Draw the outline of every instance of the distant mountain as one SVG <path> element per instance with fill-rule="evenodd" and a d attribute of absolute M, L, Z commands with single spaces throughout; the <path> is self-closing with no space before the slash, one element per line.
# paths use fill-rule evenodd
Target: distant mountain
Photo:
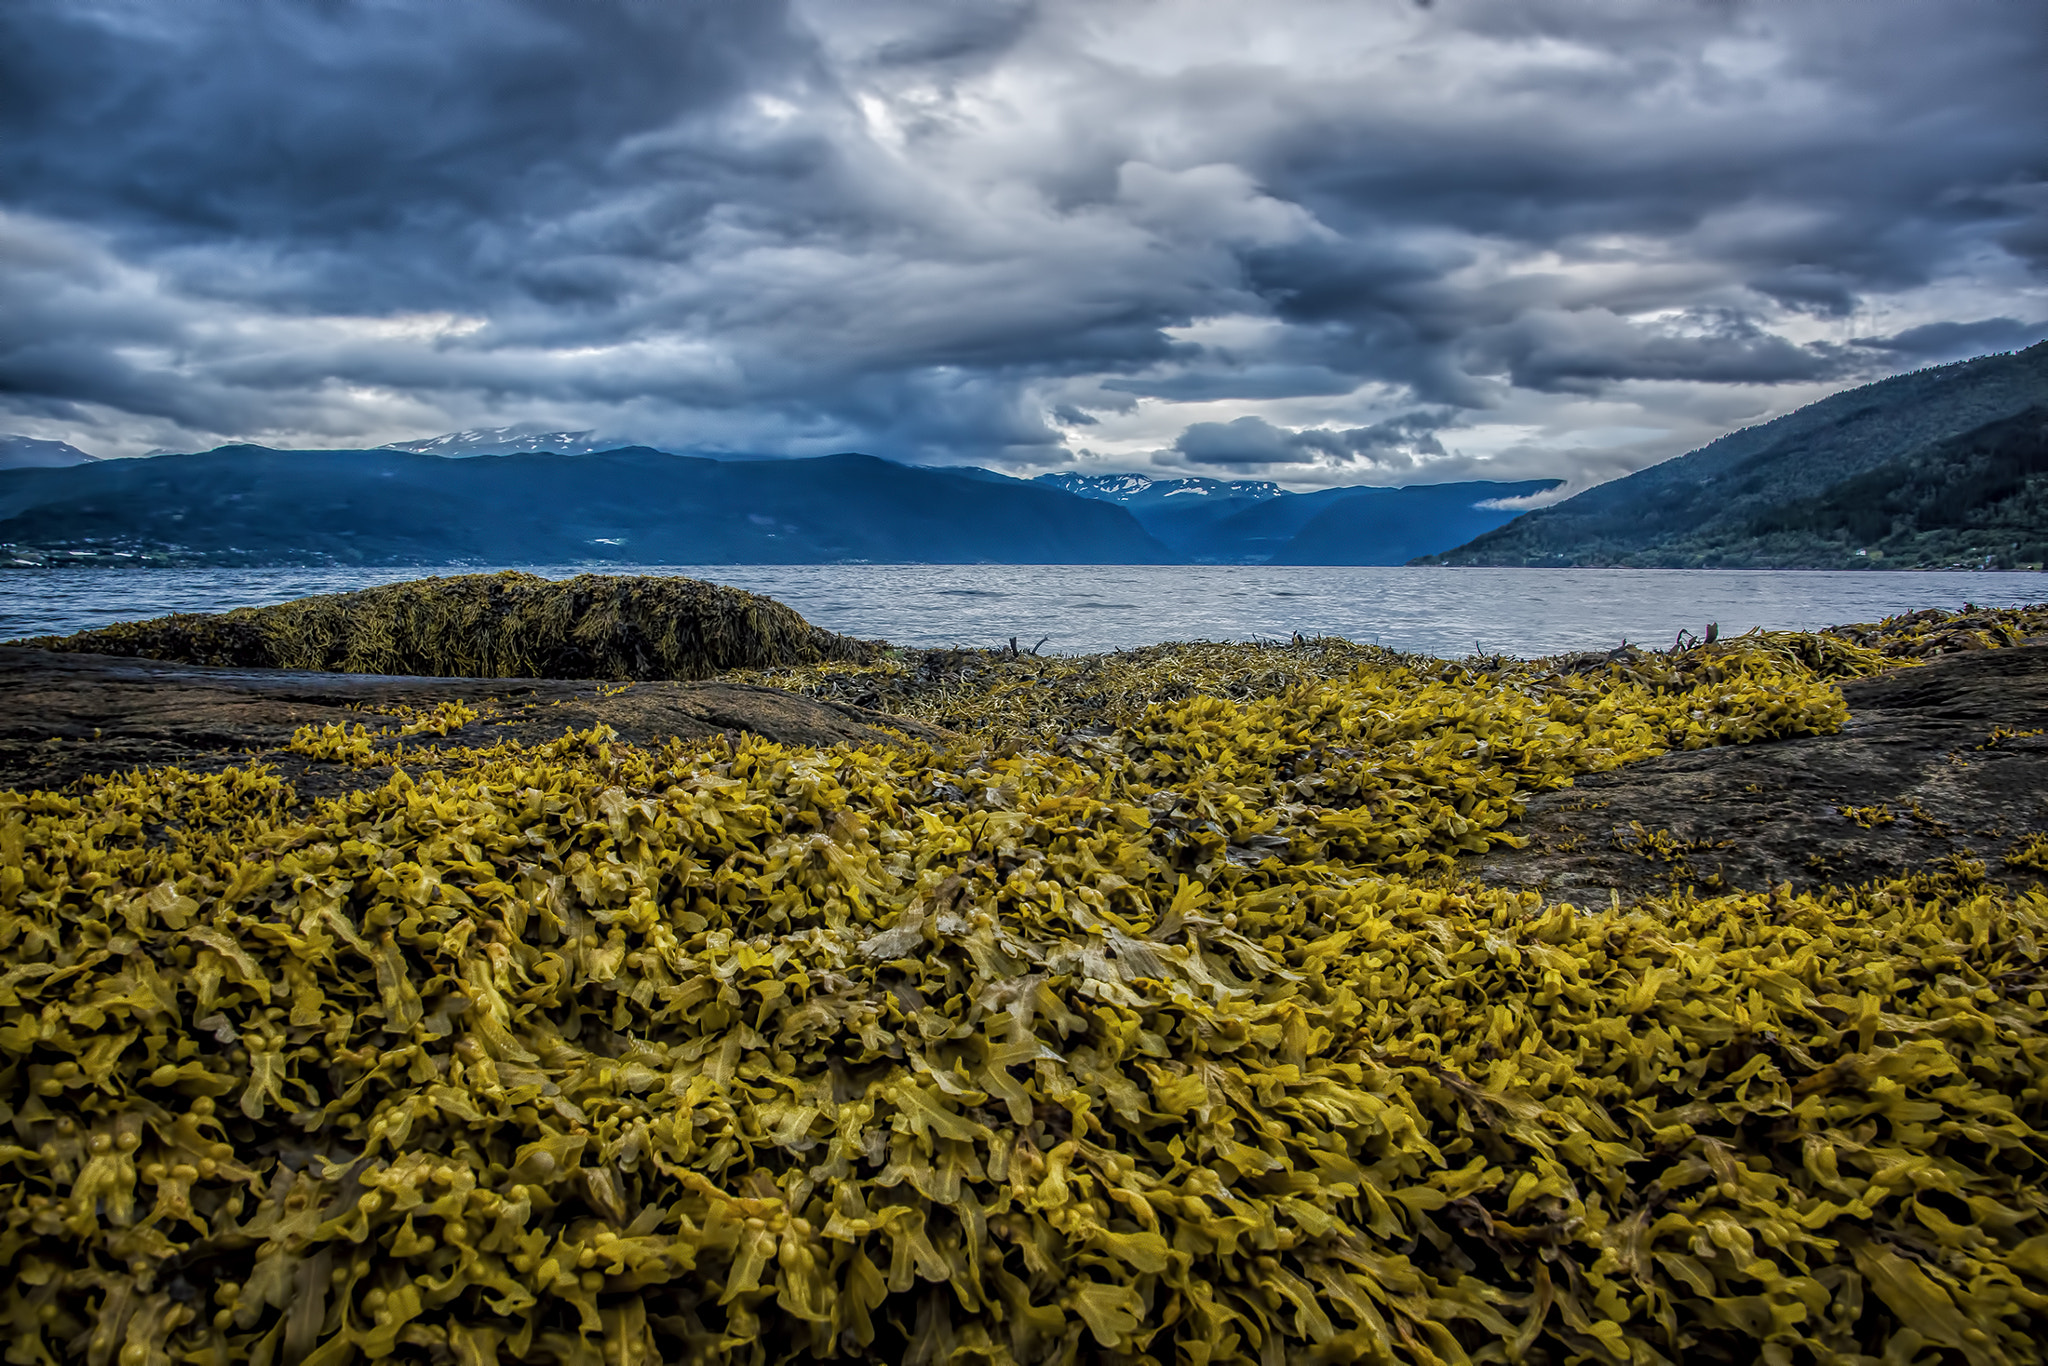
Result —
<path fill-rule="evenodd" d="M 1514 515 L 1476 505 L 1549 488 L 1550 483 L 1465 483 L 1405 489 L 1345 488 L 1293 495 L 1262 481 L 1090 479 L 1091 497 L 1046 480 L 1023 481 L 977 468 L 919 468 L 852 454 L 797 460 L 697 458 L 632 446 L 574 455 L 534 452 L 455 459 L 402 449 L 282 451 L 240 444 L 208 452 L 0 472 L 0 563 L 99 560 L 175 564 L 780 563 L 879 562 L 1392 564 L 1460 542 Z"/>
<path fill-rule="evenodd" d="M 1268 481 L 1224 481 L 1204 478 L 1158 479 L 1143 474 L 1091 475 L 1055 473 L 1037 479 L 1082 496 L 1126 505 L 1148 532 L 1185 557 L 1199 562 L 1340 565 L 1400 565 L 1434 547 L 1451 547 L 1513 519 L 1517 513 L 1477 505 L 1494 500 L 1523 497 L 1555 487 L 1559 480 L 1516 483 L 1474 482 L 1401 488 L 1343 487 L 1295 495 Z"/>
<path fill-rule="evenodd" d="M 1270 563 L 1289 565 L 1400 565 L 1432 552 L 1424 547 L 1459 543 L 1513 520 L 1519 513 L 1485 505 L 1492 501 L 1524 498 L 1558 487 L 1561 479 L 1514 482 L 1475 482 L 1329 491 L 1300 500 L 1317 502 L 1312 514 L 1274 554 Z"/>
<path fill-rule="evenodd" d="M 1080 497 L 1115 503 L 1128 508 L 1146 530 L 1185 558 L 1201 561 L 1235 561 L 1244 558 L 1245 552 L 1215 538 L 1215 527 L 1257 504 L 1293 497 L 1276 484 L 1266 481 L 1238 480 L 1228 481 L 1199 477 L 1163 479 L 1137 473 L 1086 475 L 1058 472 L 1042 475 L 1035 481 L 1068 491 Z"/>
<path fill-rule="evenodd" d="M 621 448 L 630 443 L 599 438 L 595 432 L 539 431 L 523 427 L 507 427 L 494 429 L 473 429 L 414 441 L 391 443 L 381 448 L 456 458 L 544 451 L 566 454 L 586 454 L 601 450 Z"/>
<path fill-rule="evenodd" d="M 98 462 L 98 458 L 64 442 L 16 435 L 0 435 L 0 470 L 65 467 Z"/>
<path fill-rule="evenodd" d="M 1912 372 L 1841 393 L 1516 520 L 1430 561 L 1449 565 L 1712 567 L 1868 567 L 2015 566 L 2048 562 L 2048 524 L 2036 512 L 2048 504 L 2047 472 L 2033 472 L 2039 422 L 2025 414 L 2048 405 L 2048 341 L 2023 350 Z"/>
<path fill-rule="evenodd" d="M 727 461 L 681 457 L 636 446 L 577 456 L 522 454 L 458 460 L 395 450 L 283 451 L 232 445 L 211 452 L 0 473 L 0 543 L 33 553 L 117 553 L 151 562 L 252 564 L 707 563 L 933 562 L 1162 563 L 1176 558 L 1121 508 L 1024 481 L 980 479 L 850 454 L 799 460 Z"/>
<path fill-rule="evenodd" d="M 1263 501 L 1237 511 L 1208 530 L 1209 557 L 1221 561 L 1308 565 L 1400 565 L 1420 554 L 1415 545 L 1453 546 L 1516 517 L 1516 512 L 1479 506 L 1494 500 L 1525 497 L 1556 487 L 1560 480 L 1511 483 L 1479 481 L 1411 487 L 1343 487 Z"/>

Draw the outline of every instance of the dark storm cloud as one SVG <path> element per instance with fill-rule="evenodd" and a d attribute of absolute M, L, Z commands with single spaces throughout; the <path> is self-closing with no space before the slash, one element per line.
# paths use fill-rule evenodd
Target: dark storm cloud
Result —
<path fill-rule="evenodd" d="M 167 7 L 32 0 L 0 8 L 0 179 L 11 207 L 94 225 L 136 249 L 238 246 L 237 260 L 197 259 L 182 272 L 193 289 L 299 307 L 460 306 L 482 300 L 527 269 L 575 271 L 576 260 L 532 248 L 561 212 L 589 211 L 636 184 L 636 163 L 689 156 L 688 137 L 665 148 L 636 145 L 635 139 L 715 112 L 755 81 L 801 78 L 804 51 L 775 3 L 582 3 L 578 0 L 458 0 L 450 4 L 198 1 Z M 778 148 L 769 157 L 720 139 L 704 155 L 695 193 L 664 199 L 663 220 L 707 212 L 716 195 L 757 178 L 784 179 L 800 149 Z M 630 251 L 646 226 L 614 215 L 603 234 Z M 283 268 L 238 269 L 241 255 L 282 258 Z"/>
<path fill-rule="evenodd" d="M 1455 0 L 1419 7 L 895 0 L 840 7 L 807 0 L 188 0 L 15 0 L 0 9 L 0 423 L 109 450 L 246 437 L 310 446 L 532 421 L 697 447 L 796 452 L 854 447 L 908 459 L 1034 467 L 1075 460 L 1255 468 L 1298 481 L 1488 469 L 1601 479 L 1864 376 L 2039 337 L 2048 313 L 2048 105 L 2039 96 L 2048 8 L 1999 1 L 1672 5 L 1641 0 Z"/>

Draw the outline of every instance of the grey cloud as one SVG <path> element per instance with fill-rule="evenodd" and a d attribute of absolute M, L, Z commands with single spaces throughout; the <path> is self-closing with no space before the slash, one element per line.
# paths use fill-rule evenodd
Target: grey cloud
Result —
<path fill-rule="evenodd" d="M 1253 415 L 1226 422 L 1192 423 L 1176 440 L 1166 462 L 1229 467 L 1319 462 L 1353 465 L 1384 471 L 1409 471 L 1425 461 L 1449 455 L 1434 433 L 1454 417 L 1449 411 L 1419 410 L 1351 429 L 1309 428 L 1294 430 L 1279 427 Z"/>
<path fill-rule="evenodd" d="M 1999 235 L 1999 244 L 2016 256 L 2027 259 L 2038 269 L 2048 266 L 2048 214 L 2039 219 L 2017 226 Z"/>
<path fill-rule="evenodd" d="M 1390 469 L 1412 468 L 1426 461 L 1445 458 L 1448 454 L 1435 433 L 1454 420 L 1454 414 L 1446 410 L 1411 412 L 1362 427 L 1349 429 L 1336 434 L 1335 439 L 1342 452 L 1355 459 Z"/>
<path fill-rule="evenodd" d="M 1246 416 L 1227 422 L 1203 422 L 1189 425 L 1175 441 L 1174 451 L 1191 463 L 1211 465 L 1246 465 L 1299 462 L 1313 452 L 1298 433 L 1285 431 L 1256 416 Z"/>
<path fill-rule="evenodd" d="M 1644 406 L 1630 423 L 1692 433 L 1693 394 L 1750 386 L 1796 393 L 2043 330 L 1992 292 L 2048 279 L 2047 9 L 2000 1 L 1659 5 L 1620 0 L 1451 0 L 1426 8 L 1264 8 L 1256 44 L 1233 38 L 1231 12 L 1039 3 L 465 0 L 458 4 L 306 0 L 16 0 L 0 9 L 0 409 L 103 450 L 236 435 L 317 444 L 529 421 L 717 449 L 860 449 L 907 460 L 1049 466 L 1073 458 L 1062 425 L 1135 459 L 1246 466 L 1313 480 L 1372 468 L 1403 479 L 1463 468 L 1437 430 L 1604 397 Z M 1911 312 L 1893 337 L 1811 345 L 1812 321 L 1900 315 L 1929 284 L 1965 300 L 1967 323 Z M 1578 477 L 1656 452 L 1587 444 L 1561 429 L 1513 459 Z"/>
<path fill-rule="evenodd" d="M 1993 203 L 2002 225 L 1996 239 L 2004 250 L 2038 269 L 2048 265 L 2048 170 L 2037 167 L 2029 177 L 1999 187 L 1985 196 Z"/>
<path fill-rule="evenodd" d="M 922 67 L 938 64 L 984 63 L 1000 55 L 1022 37 L 1038 15 L 1038 6 L 1028 3 L 982 2 L 940 7 L 928 12 L 933 22 L 929 26 L 883 42 L 874 49 L 872 60 L 881 66 Z"/>
<path fill-rule="evenodd" d="M 1342 373 L 1326 365 L 1305 365 L 1259 361 L 1236 364 L 1195 362 L 1190 368 L 1154 377 L 1107 380 L 1101 386 L 1105 391 L 1155 398 L 1203 402 L 1221 399 L 1264 399 L 1348 394 L 1358 386 L 1359 375 Z"/>
<path fill-rule="evenodd" d="M 1847 372 L 1837 348 L 1796 344 L 1739 315 L 1723 312 L 1698 314 L 1646 327 L 1600 310 L 1530 310 L 1510 323 L 1478 332 L 1472 339 L 1474 353 L 1507 371 L 1515 385 L 1541 391 L 1596 391 L 1609 383 L 1626 380 L 1688 380 L 1718 383 L 1765 384 L 1813 380 Z"/>
<path fill-rule="evenodd" d="M 631 188 L 634 137 L 711 119 L 749 88 L 801 77 L 806 48 L 775 5 L 722 0 L 690 5 L 518 0 L 417 7 L 379 0 L 358 4 L 200 0 L 172 12 L 126 3 L 86 6 L 40 1 L 0 9 L 0 179 L 12 207 L 95 224 L 135 245 L 207 247 L 184 263 L 193 290 L 253 294 L 285 307 L 477 306 L 531 260 L 532 241 L 507 241 L 507 226 L 583 209 Z M 731 190 L 752 176 L 786 174 L 769 150 L 714 137 L 701 161 Z M 667 196 L 668 226 L 710 210 L 703 184 L 696 195 Z M 285 266 L 241 277 L 219 255 L 273 256 Z"/>
<path fill-rule="evenodd" d="M 2023 349 L 2048 336 L 2048 322 L 2026 323 L 2006 316 L 1967 322 L 1944 322 L 1920 325 L 1886 337 L 1855 338 L 1855 345 L 1919 360 L 1953 360 L 1985 353 Z"/>

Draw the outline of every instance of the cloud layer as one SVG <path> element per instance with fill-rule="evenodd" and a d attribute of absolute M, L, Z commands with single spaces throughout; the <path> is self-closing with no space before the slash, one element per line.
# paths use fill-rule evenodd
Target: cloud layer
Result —
<path fill-rule="evenodd" d="M 1299 485 L 1561 475 L 1578 484 L 1613 476 L 1861 379 L 2048 336 L 2048 9 L 2001 0 L 1816 0 L 1799 5 L 1548 0 L 1328 3 L 771 3 L 766 0 L 189 0 L 18 0 L 0 9 L 0 427 L 117 455 L 243 438 L 294 446 L 369 444 L 513 422 L 595 429 L 678 448 L 798 454 L 845 448 L 925 462 L 1253 472 Z"/>

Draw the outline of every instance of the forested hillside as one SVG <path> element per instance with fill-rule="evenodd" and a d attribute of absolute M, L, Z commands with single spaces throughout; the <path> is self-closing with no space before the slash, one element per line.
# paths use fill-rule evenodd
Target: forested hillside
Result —
<path fill-rule="evenodd" d="M 2048 561 L 2048 408 L 2037 407 L 1842 481 L 1816 497 L 1792 502 L 1755 517 L 1745 530 L 1755 553 L 1797 567 L 1832 567 L 1856 557 L 1901 567 L 1932 568 L 1956 565 L 2038 566 Z M 1742 541 L 1730 540 L 1724 554 L 1741 554 Z"/>
<path fill-rule="evenodd" d="M 2030 348 L 1901 375 L 1837 395 L 1511 522 L 1427 562 L 1455 565 L 1701 567 L 1911 567 L 2039 565 L 2048 555 L 2041 491 L 2035 488 L 2040 409 L 2048 408 L 2048 342 Z"/>

